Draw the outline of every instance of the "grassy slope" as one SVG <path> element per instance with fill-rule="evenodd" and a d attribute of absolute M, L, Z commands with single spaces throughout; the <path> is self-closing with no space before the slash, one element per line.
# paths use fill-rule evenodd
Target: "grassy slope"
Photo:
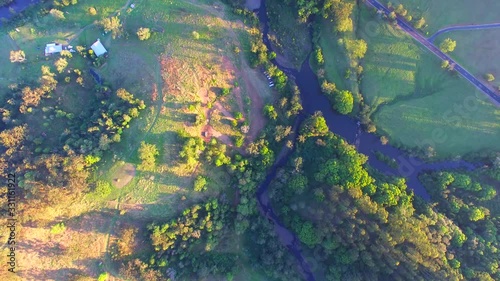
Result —
<path fill-rule="evenodd" d="M 60 24 L 49 16 L 22 27 L 19 33 L 11 32 L 16 42 L 28 55 L 28 63 L 22 66 L 8 64 L 0 69 L 5 78 L 16 82 L 16 74 L 21 73 L 27 78 L 32 79 L 39 76 L 41 65 L 51 65 L 56 57 L 45 58 L 42 53 L 45 43 L 74 37 L 73 45 L 84 44 L 88 46 L 99 36 L 109 52 L 109 59 L 97 72 L 112 85 L 126 88 L 137 97 L 145 100 L 148 107 L 123 135 L 121 140 L 103 160 L 93 178 L 112 182 L 116 171 L 124 162 L 138 164 L 136 152 L 141 141 L 156 144 L 160 151 L 157 168 L 151 171 L 137 171 L 136 176 L 130 183 L 121 189 L 114 189 L 107 198 L 87 198 L 67 206 L 55 206 L 49 210 L 40 210 L 40 219 L 49 224 L 55 219 L 76 220 L 85 225 L 94 217 L 81 214 L 101 214 L 100 228 L 90 228 L 81 234 L 93 239 L 95 248 L 90 249 L 84 240 L 74 241 L 70 237 L 79 237 L 81 229 L 71 228 L 58 237 L 64 247 L 70 247 L 73 251 L 62 253 L 54 263 L 51 257 L 36 256 L 27 252 L 21 253 L 23 259 L 34 261 L 20 269 L 24 277 L 35 276 L 40 280 L 46 278 L 67 279 L 69 270 L 83 269 L 83 274 L 94 276 L 99 270 L 97 265 L 104 257 L 107 245 L 107 233 L 116 231 L 115 222 L 132 222 L 138 225 L 145 219 L 165 219 L 204 197 L 213 196 L 224 190 L 230 199 L 232 190 L 227 190 L 228 177 L 223 169 L 210 167 L 208 172 L 203 164 L 193 168 L 180 163 L 177 158 L 180 147 L 176 132 L 184 128 L 194 135 L 199 135 L 201 128 L 189 125 L 195 115 L 187 110 L 188 105 L 201 100 L 199 93 L 204 91 L 211 92 L 218 88 L 233 86 L 238 82 L 244 105 L 240 108 L 234 94 L 220 101 L 221 105 L 230 112 L 240 111 L 249 113 L 247 91 L 240 78 L 240 71 L 245 71 L 250 75 L 255 72 L 248 69 L 232 51 L 231 46 L 238 44 L 241 38 L 246 44 L 249 35 L 246 29 L 235 20 L 228 20 L 224 6 L 216 1 L 218 9 L 201 1 L 138 1 L 134 10 L 127 12 L 123 9 L 121 16 L 125 31 L 130 34 L 129 38 L 110 39 L 110 35 L 102 35 L 100 29 L 94 26 L 86 26 L 95 20 L 111 14 L 124 5 L 125 1 L 89 1 L 70 8 L 64 24 Z M 203 194 L 192 192 L 192 183 L 195 176 L 201 174 L 210 176 L 208 191 Z M 139 42 L 134 33 L 141 26 L 164 29 L 164 33 L 154 33 L 148 42 Z M 39 234 L 40 244 L 45 245 L 51 236 L 44 234 L 48 229 L 42 228 L 32 228 L 24 233 L 25 237 L 35 237 Z M 270 92 L 264 79 L 255 79 L 251 77 L 253 85 L 263 98 L 269 98 Z M 87 68 L 86 63 L 75 54 L 68 67 Z M 174 70 L 162 68 L 160 59 L 167 60 L 175 58 Z M 95 6 L 100 14 L 92 18 L 86 14 L 89 5 Z M 70 104 L 82 106 L 82 102 L 68 98 L 68 112 L 72 109 Z M 234 128 L 215 122 L 229 134 L 233 134 Z M 114 212 L 116 207 L 127 213 L 121 217 Z M 200 33 L 200 39 L 196 40 L 191 36 L 193 31 Z M 228 36 L 229 30 L 234 31 L 236 36 Z M 46 26 L 58 26 L 50 30 Z M 91 261 L 79 262 L 91 257 Z M 165 85 L 168 80 L 173 85 Z M 152 98 L 155 91 L 158 97 Z M 205 110 L 199 106 L 196 110 Z M 61 89 L 65 94 L 69 91 Z"/>
<path fill-rule="evenodd" d="M 323 50 L 325 74 L 327 80 L 336 84 L 338 88 L 345 89 L 350 85 L 350 81 L 345 79 L 345 74 L 349 66 L 349 61 L 345 54 L 345 48 L 338 43 L 338 39 L 333 30 L 333 24 L 325 19 L 321 25 L 321 31 L 319 40 L 319 44 Z"/>
<path fill-rule="evenodd" d="M 451 25 L 464 24 L 475 24 L 496 22 L 500 22 L 500 18 L 496 12 L 500 9 L 500 2 L 495 0 L 470 1 L 468 0 L 441 1 L 427 0 L 396 0 L 392 1 L 383 1 L 387 4 L 387 2 L 392 2 L 395 7 L 398 3 L 402 3 L 409 12 L 414 18 L 424 17 L 428 25 L 424 30 L 424 32 L 429 32 L 428 36 L 431 35 L 438 30 Z"/>
<path fill-rule="evenodd" d="M 491 29 L 487 30 L 457 31 L 449 32 L 441 35 L 436 38 L 436 43 L 449 37 L 457 41 L 457 46 L 454 51 L 449 55 L 478 78 L 482 78 L 487 73 L 493 74 L 497 79 L 500 78 L 500 67 L 496 59 L 500 50 L 500 29 Z M 499 86 L 498 80 L 493 83 L 494 85 Z"/>
<path fill-rule="evenodd" d="M 469 101 L 466 97 L 473 96 L 477 91 L 467 82 L 456 75 L 443 71 L 440 67 L 440 61 L 431 54 L 418 45 L 408 36 L 390 26 L 380 19 L 376 19 L 374 25 L 372 16 L 367 14 L 367 10 L 362 8 L 362 16 L 361 27 L 370 24 L 373 28 L 375 36 L 362 35 L 368 44 L 368 50 L 363 63 L 365 70 L 361 86 L 366 102 L 373 106 L 376 113 L 372 116 L 380 131 L 387 133 L 393 142 L 409 147 L 417 147 L 421 143 L 432 143 L 439 157 L 449 157 L 486 149 L 500 149 L 500 145 L 496 140 L 500 135 L 499 117 L 500 111 L 490 103 L 482 100 L 483 96 L 479 93 L 480 100 L 475 108 L 471 111 L 457 109 L 457 113 L 447 113 L 448 109 L 455 110 L 454 106 L 462 106 Z M 432 133 L 442 129 L 447 137 L 447 142 L 431 141 L 436 139 Z M 457 118 L 449 118 L 459 116 L 460 124 L 456 122 Z"/>
<path fill-rule="evenodd" d="M 372 16 L 363 8 L 360 23 L 361 27 L 371 23 L 373 33 L 369 33 L 362 32 L 361 37 L 368 43 L 368 50 L 363 61 L 364 73 L 362 81 L 362 92 L 365 97 L 365 102 L 372 107 L 376 107 L 381 104 L 392 101 L 396 97 L 412 94 L 416 88 L 416 72 L 419 64 L 421 64 L 420 57 L 428 54 L 420 48 L 408 37 L 401 31 L 388 24 L 382 19 L 377 16 L 373 25 Z"/>

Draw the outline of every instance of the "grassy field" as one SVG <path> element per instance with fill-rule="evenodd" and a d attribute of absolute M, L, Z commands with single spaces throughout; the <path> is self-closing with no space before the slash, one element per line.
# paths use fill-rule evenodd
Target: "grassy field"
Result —
<path fill-rule="evenodd" d="M 373 32 L 374 36 L 365 33 L 361 33 L 362 37 L 368 44 L 368 50 L 363 61 L 364 73 L 361 86 L 367 104 L 375 108 L 379 105 L 385 103 L 390 102 L 398 97 L 412 95 L 415 91 L 417 87 L 416 82 L 417 70 L 420 65 L 425 65 L 420 58 L 428 54 L 401 31 L 386 23 L 386 21 L 378 17 L 375 19 L 369 14 L 366 9 L 362 9 L 362 14 L 360 22 L 360 26 L 364 26 L 370 23 L 374 26 Z M 373 25 L 373 20 L 377 23 Z"/>
<path fill-rule="evenodd" d="M 349 60 L 345 53 L 345 48 L 338 43 L 339 36 L 338 38 L 333 30 L 333 24 L 325 19 L 321 25 L 321 30 L 318 44 L 323 50 L 325 74 L 327 80 L 336 84 L 338 88 L 345 89 L 350 89 L 352 82 L 351 80 L 345 78 L 346 71 L 349 69 Z"/>
<path fill-rule="evenodd" d="M 483 0 L 479 2 L 464 0 L 456 0 L 451 2 L 447 1 L 417 0 L 395 0 L 393 1 L 384 1 L 385 5 L 390 2 L 395 6 L 401 3 L 408 10 L 408 14 L 412 15 L 414 19 L 424 17 L 428 26 L 424 29 L 424 33 L 431 35 L 440 29 L 448 26 L 460 24 L 476 24 L 500 22 L 500 18 L 497 12 L 500 8 L 500 2 L 493 0 Z"/>
<path fill-rule="evenodd" d="M 424 148 L 428 145 L 433 147 L 438 157 L 454 157 L 477 151 L 500 149 L 500 145 L 497 140 L 500 135 L 500 111 L 472 86 L 459 76 L 441 68 L 439 59 L 425 50 L 410 38 L 381 19 L 375 18 L 362 8 L 361 26 L 369 23 L 374 26 L 373 32 L 376 36 L 362 35 L 368 44 L 368 51 L 363 61 L 364 73 L 361 85 L 361 91 L 373 111 L 372 118 L 376 123 L 379 133 L 386 134 L 393 143 L 412 148 Z M 446 136 L 444 142 L 442 135 Z"/>
<path fill-rule="evenodd" d="M 43 50 L 44 44 L 56 41 L 89 46 L 99 37 L 110 54 L 105 63 L 95 71 L 114 88 L 122 87 L 146 102 L 147 108 L 123 133 L 121 139 L 103 159 L 92 176 L 94 180 L 100 180 L 113 184 L 111 193 L 106 198 L 87 196 L 73 201 L 71 206 L 53 206 L 46 210 L 40 210 L 35 219 L 40 225 L 22 228 L 20 239 L 36 240 L 39 247 L 45 249 L 46 255 L 39 254 L 27 244 L 20 248 L 19 260 L 27 261 L 18 267 L 20 279 L 67 280 L 71 274 L 77 273 L 94 278 L 102 271 L 111 269 L 106 254 L 120 226 L 129 222 L 141 228 L 153 219 L 165 220 L 176 215 L 184 208 L 207 197 L 223 193 L 233 199 L 232 191 L 227 184 L 229 180 L 225 169 L 202 164 L 192 167 L 182 163 L 178 156 L 181 146 L 178 131 L 185 130 L 192 136 L 199 136 L 208 129 L 210 134 L 229 147 L 233 146 L 232 136 L 241 135 L 239 129 L 229 124 L 236 112 L 241 112 L 251 128 L 248 141 L 255 137 L 264 123 L 260 106 L 273 98 L 264 76 L 249 68 L 243 54 L 232 52 L 236 45 L 244 51 L 249 41 L 249 29 L 231 15 L 225 6 L 217 1 L 196 1 L 137 1 L 135 9 L 127 9 L 125 1 L 89 1 L 67 8 L 66 18 L 62 23 L 47 15 L 19 28 L 19 32 L 8 30 L 2 36 L 9 45 L 8 50 L 0 51 L 0 89 L 4 90 L 11 84 L 26 81 L 35 83 L 42 65 L 51 65 L 59 56 L 44 57 Z M 127 162 L 137 168 L 138 161 L 137 150 L 141 141 L 155 144 L 160 151 L 155 168 L 150 170 L 135 169 L 134 175 L 127 184 L 118 188 L 115 182 L 126 177 L 119 171 Z M 71 83 L 66 86 L 60 82 L 55 96 L 63 99 L 64 109 L 70 112 L 93 106 L 85 102 L 85 90 L 74 91 Z M 124 36 L 112 40 L 110 34 L 103 35 L 101 28 L 92 23 L 102 18 L 117 13 L 123 24 Z M 67 68 L 81 68 L 90 87 L 92 78 L 88 74 L 89 62 L 75 53 Z M 22 65 L 11 64 L 8 60 L 9 50 L 20 48 L 26 52 L 27 62 Z M 199 175 L 208 176 L 208 191 L 201 193 L 193 192 L 193 179 Z M 156 30 L 147 42 L 138 41 L 135 33 L 140 26 Z M 60 221 L 66 222 L 68 229 L 58 236 L 48 235 L 51 225 Z M 193 123 L 197 114 L 205 115 L 209 125 Z M 52 255 L 54 237 L 58 239 L 58 245 L 64 249 Z M 223 88 L 231 88 L 229 96 L 215 99 Z M 89 7 L 95 7 L 99 13 L 94 17 L 88 14 Z M 97 266 L 103 260 L 103 267 Z"/>
<path fill-rule="evenodd" d="M 487 30 L 455 31 L 440 35 L 436 38 L 436 42 L 440 42 L 449 37 L 457 41 L 457 46 L 451 54 L 452 58 L 454 59 L 478 78 L 484 78 L 485 74 L 489 73 L 493 74 L 496 78 L 500 78 L 500 67 L 495 59 L 497 57 L 500 50 L 500 29 L 491 29 Z M 498 87 L 500 84 L 495 80 L 492 84 Z"/>

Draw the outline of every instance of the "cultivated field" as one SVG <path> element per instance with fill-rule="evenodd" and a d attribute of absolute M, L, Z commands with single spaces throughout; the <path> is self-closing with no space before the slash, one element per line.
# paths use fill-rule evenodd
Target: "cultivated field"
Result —
<path fill-rule="evenodd" d="M 421 0 L 396 0 L 392 1 L 383 1 L 384 5 L 390 2 L 395 6 L 401 3 L 407 9 L 409 14 L 415 19 L 424 17 L 428 26 L 424 29 L 424 33 L 430 35 L 442 28 L 459 24 L 482 24 L 487 23 L 500 22 L 500 17 L 497 12 L 500 8 L 500 2 L 493 0 L 472 1 L 466 0 L 443 1 Z"/>
<path fill-rule="evenodd" d="M 371 24 L 371 34 L 362 33 L 362 38 L 368 43 L 368 51 L 363 61 L 364 71 L 361 87 L 365 100 L 372 108 L 372 118 L 375 122 L 380 133 L 387 134 L 394 143 L 413 148 L 424 148 L 428 145 L 433 147 L 438 157 L 453 157 L 472 152 L 491 149 L 496 150 L 500 149 L 498 139 L 500 135 L 500 110 L 491 103 L 476 89 L 456 74 L 442 69 L 440 60 L 419 45 L 401 31 L 396 29 L 383 20 L 367 14 L 367 10 L 363 8 L 360 26 Z M 433 136 L 433 132 L 446 135 L 446 141 L 442 141 L 442 137 Z"/>
<path fill-rule="evenodd" d="M 271 99 L 271 91 L 264 76 L 247 65 L 245 53 L 234 53 L 235 46 L 245 51 L 250 38 L 249 29 L 233 17 L 222 3 L 215 1 L 134 1 L 135 9 L 128 8 L 131 1 L 104 1 L 90 0 L 67 8 L 66 20 L 60 21 L 48 15 L 19 28 L 19 32 L 7 30 L 8 34 L 1 35 L 9 47 L 0 52 L 0 92 L 23 79 L 35 82 L 43 65 L 52 65 L 59 55 L 44 57 L 43 52 L 44 45 L 54 41 L 89 47 L 99 37 L 110 54 L 101 67 L 93 67 L 106 83 L 114 88 L 122 87 L 146 102 L 147 107 L 122 135 L 121 140 L 103 158 L 92 176 L 94 180 L 104 181 L 112 185 L 112 192 L 104 197 L 88 196 L 76 199 L 69 205 L 55 205 L 32 218 L 37 223 L 22 228 L 19 240 L 26 241 L 19 249 L 19 260 L 23 261 L 18 268 L 21 278 L 41 280 L 69 280 L 70 276 L 91 276 L 94 281 L 99 273 L 112 270 L 109 251 L 119 229 L 130 225 L 142 228 L 153 219 L 165 221 L 202 198 L 224 193 L 231 201 L 235 194 L 228 184 L 228 175 L 222 167 L 206 169 L 203 165 L 189 166 L 181 161 L 178 155 L 183 142 L 179 137 L 179 131 L 186 131 L 188 135 L 209 138 L 213 136 L 229 148 L 235 148 L 235 138 L 243 135 L 235 123 L 247 122 L 251 129 L 244 139 L 248 142 L 255 138 L 266 122 L 261 113 L 263 104 Z M 62 81 L 54 96 L 63 100 L 65 110 L 77 114 L 79 110 L 92 108 L 85 96 L 87 91 L 76 87 L 72 81 L 66 87 Z M 139 169 L 137 151 L 142 141 L 156 145 L 160 152 L 154 169 Z M 95 22 L 110 15 L 118 15 L 123 25 L 124 35 L 113 40 L 110 33 L 105 34 Z M 88 86 L 93 85 L 92 78 L 88 73 L 89 62 L 74 52 L 67 68 L 80 68 Z M 9 51 L 20 48 L 26 52 L 26 64 L 16 65 L 9 63 Z M 198 175 L 208 176 L 207 192 L 193 192 L 193 180 Z M 149 27 L 154 31 L 148 41 L 139 41 L 135 33 L 139 27 Z M 65 222 L 67 229 L 63 234 L 50 234 L 51 227 L 57 222 Z M 229 95 L 221 98 L 220 93 L 225 88 L 231 89 Z M 96 8 L 98 14 L 93 16 L 88 13 L 90 7 Z M 195 123 L 197 116 L 208 121 Z M 238 111 L 243 116 L 238 120 L 234 117 Z M 57 133 L 57 122 L 51 125 Z"/>

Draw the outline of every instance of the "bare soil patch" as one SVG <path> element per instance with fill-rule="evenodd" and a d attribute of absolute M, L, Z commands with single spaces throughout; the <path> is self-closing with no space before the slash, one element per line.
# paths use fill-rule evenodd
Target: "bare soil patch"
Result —
<path fill-rule="evenodd" d="M 113 182 L 112 180 L 113 185 L 117 188 L 121 188 L 128 184 L 134 177 L 136 173 L 136 170 L 133 164 L 129 163 L 125 163 L 124 165 L 118 168 L 115 172 L 113 176 Z"/>

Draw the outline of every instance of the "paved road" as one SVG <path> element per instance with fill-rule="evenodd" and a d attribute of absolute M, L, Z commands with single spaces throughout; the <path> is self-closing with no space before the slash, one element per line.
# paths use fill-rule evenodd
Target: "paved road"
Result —
<path fill-rule="evenodd" d="M 451 31 L 458 30 L 476 30 L 485 29 L 500 28 L 500 23 L 490 23 L 492 24 L 464 25 L 460 25 L 444 28 L 438 31 L 434 34 L 428 38 L 428 41 L 433 42 L 438 35 Z"/>
<path fill-rule="evenodd" d="M 454 64 L 454 69 L 478 89 L 490 97 L 495 105 L 500 106 L 500 95 L 498 94 L 486 84 L 482 82 L 465 69 L 450 57 L 444 53 L 430 41 L 424 37 L 415 29 L 402 18 L 399 16 L 397 16 L 396 21 L 399 26 L 403 30 L 423 45 L 442 60 L 448 60 L 450 63 L 450 65 Z M 366 0 L 366 2 L 378 10 L 383 11 L 387 16 L 391 12 L 389 9 L 376 0 Z"/>

